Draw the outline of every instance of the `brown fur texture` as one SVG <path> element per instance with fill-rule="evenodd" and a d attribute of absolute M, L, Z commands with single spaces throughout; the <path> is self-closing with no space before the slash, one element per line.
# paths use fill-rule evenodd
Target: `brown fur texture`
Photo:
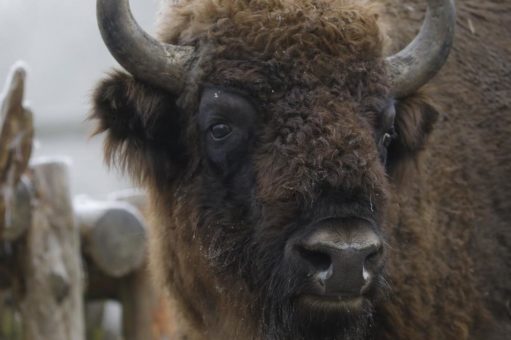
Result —
<path fill-rule="evenodd" d="M 388 50 L 399 48 L 415 34 L 422 16 L 420 10 L 411 11 L 419 1 L 406 1 L 413 7 L 404 7 L 396 0 L 381 0 L 387 10 L 357 1 L 272 0 L 268 1 L 218 0 L 189 0 L 162 13 L 159 38 L 171 43 L 197 46 L 197 55 L 182 94 L 169 94 L 138 81 L 125 73 L 115 72 L 95 89 L 93 116 L 99 123 L 98 132 L 107 131 L 106 158 L 129 172 L 134 179 L 149 191 L 154 217 L 150 249 L 154 269 L 161 284 L 168 289 L 182 316 L 183 334 L 190 339 L 341 339 L 344 333 L 330 334 L 327 329 L 310 334 L 284 318 L 292 313 L 276 305 L 286 290 L 273 284 L 285 280 L 281 263 L 283 241 L 298 228 L 296 215 L 306 219 L 323 211 L 345 211 L 372 215 L 386 237 L 386 273 L 381 296 L 372 300 L 371 317 L 363 331 L 352 331 L 345 336 L 368 339 L 505 339 L 510 330 L 509 305 L 511 298 L 511 182 L 506 179 L 511 172 L 510 46 L 511 8 L 505 1 L 459 1 L 457 41 L 449 63 L 432 88 L 396 101 L 396 138 L 388 148 L 388 164 L 384 165 L 377 145 L 382 133 L 381 113 L 389 101 L 383 57 Z M 239 152 L 240 164 L 232 180 L 219 180 L 209 165 L 198 121 L 198 104 L 203 87 L 209 84 L 238 89 L 251 98 L 258 110 L 253 141 Z M 394 46 L 384 40 L 381 26 L 386 26 Z"/>

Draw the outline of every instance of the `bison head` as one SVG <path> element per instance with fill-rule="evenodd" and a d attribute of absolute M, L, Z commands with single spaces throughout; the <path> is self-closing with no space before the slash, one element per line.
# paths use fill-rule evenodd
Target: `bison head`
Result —
<path fill-rule="evenodd" d="M 403 159 L 412 157 L 421 149 L 436 117 L 436 110 L 415 92 L 442 67 L 451 46 L 454 14 L 451 1 L 430 0 L 427 18 L 417 38 L 406 49 L 386 59 L 382 54 L 383 44 L 375 7 L 350 1 L 306 0 L 239 1 L 233 0 L 191 0 L 175 6 L 163 18 L 159 42 L 144 33 L 132 18 L 127 0 L 98 0 L 98 15 L 101 32 L 110 51 L 129 73 L 114 72 L 95 90 L 93 116 L 98 122 L 98 131 L 107 133 L 105 148 L 107 159 L 129 172 L 134 179 L 148 190 L 154 214 L 150 257 L 163 284 L 169 289 L 191 327 L 205 338 L 331 339 L 362 336 L 370 329 L 371 316 L 386 286 L 384 276 L 386 219 L 393 171 Z"/>

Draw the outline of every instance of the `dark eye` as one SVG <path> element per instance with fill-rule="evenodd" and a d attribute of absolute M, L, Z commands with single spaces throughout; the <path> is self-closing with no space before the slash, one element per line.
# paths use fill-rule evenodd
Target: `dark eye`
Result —
<path fill-rule="evenodd" d="M 210 129 L 210 131 L 211 135 L 214 140 L 221 140 L 225 138 L 232 132 L 232 128 L 229 125 L 221 123 L 219 124 L 213 125 Z"/>
<path fill-rule="evenodd" d="M 389 133 L 385 133 L 383 137 L 381 138 L 383 138 L 382 143 L 385 148 L 387 148 L 390 144 L 391 140 L 392 142 L 392 137 Z"/>
<path fill-rule="evenodd" d="M 382 143 L 385 148 L 389 147 L 390 143 L 397 137 L 397 134 L 395 129 L 393 125 L 384 135 L 382 138 Z"/>

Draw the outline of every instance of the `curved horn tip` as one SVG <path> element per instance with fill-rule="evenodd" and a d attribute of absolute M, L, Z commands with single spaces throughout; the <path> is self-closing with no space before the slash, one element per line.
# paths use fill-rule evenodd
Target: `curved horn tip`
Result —
<path fill-rule="evenodd" d="M 387 62 L 392 89 L 391 90 L 392 94 L 397 98 L 403 97 L 412 93 L 425 84 L 438 73 L 445 63 L 452 47 L 454 36 L 454 30 L 456 19 L 455 5 L 453 0 L 429 0 L 426 17 L 419 33 L 409 45 L 396 54 L 387 58 Z"/>
<path fill-rule="evenodd" d="M 97 0 L 97 15 L 98 23 L 103 40 L 112 55 L 117 61 L 122 66 L 135 77 L 154 86 L 176 93 L 180 92 L 183 86 L 185 77 L 185 65 L 191 59 L 193 49 L 185 46 L 177 46 L 160 42 L 145 32 L 136 22 L 131 12 L 128 0 Z"/>

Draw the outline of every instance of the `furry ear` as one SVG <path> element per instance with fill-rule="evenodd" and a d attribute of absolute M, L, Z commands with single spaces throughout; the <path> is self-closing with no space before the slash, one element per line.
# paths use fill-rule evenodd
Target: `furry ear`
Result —
<path fill-rule="evenodd" d="M 93 108 L 89 118 L 97 122 L 95 134 L 106 132 L 104 148 L 105 159 L 108 165 L 114 165 L 124 171 L 128 172 L 136 182 L 143 183 L 147 179 L 168 180 L 170 176 L 174 176 L 185 160 L 185 152 L 182 129 L 183 123 L 183 116 L 175 103 L 175 98 L 162 90 L 154 88 L 136 80 L 130 75 L 119 71 L 115 71 L 97 85 L 93 95 Z"/>
<path fill-rule="evenodd" d="M 420 153 L 426 146 L 430 134 L 439 115 L 438 110 L 426 94 L 418 93 L 414 95 L 400 100 L 396 102 L 395 128 L 397 135 L 390 145 L 388 151 L 388 165 L 390 174 L 395 174 L 401 166 L 401 168 L 416 161 Z"/>

